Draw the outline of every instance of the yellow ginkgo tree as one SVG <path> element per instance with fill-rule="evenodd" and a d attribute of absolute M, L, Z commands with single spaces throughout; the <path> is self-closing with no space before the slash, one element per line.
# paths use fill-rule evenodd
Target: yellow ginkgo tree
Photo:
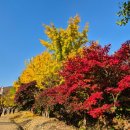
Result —
<path fill-rule="evenodd" d="M 50 41 L 40 40 L 41 44 L 47 48 L 47 50 L 51 51 L 57 61 L 61 61 L 64 60 L 72 55 L 78 54 L 80 50 L 83 45 L 85 45 L 86 42 L 88 42 L 87 34 L 88 30 L 88 26 L 86 23 L 86 25 L 82 31 L 81 33 L 79 30 L 80 17 L 78 16 L 73 17 L 75 18 L 70 18 L 68 24 L 67 28 L 65 29 L 61 28 L 57 29 L 52 23 L 50 26 L 46 25 L 44 25 L 45 29 L 45 34 L 48 36 L 49 40 Z"/>

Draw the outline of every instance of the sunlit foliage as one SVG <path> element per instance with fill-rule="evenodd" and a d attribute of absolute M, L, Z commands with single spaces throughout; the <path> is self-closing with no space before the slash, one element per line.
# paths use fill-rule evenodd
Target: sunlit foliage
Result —
<path fill-rule="evenodd" d="M 54 24 L 49 25 L 51 26 L 45 25 L 44 24 L 45 29 L 45 33 L 48 37 L 49 39 L 48 41 L 42 40 L 39 41 L 47 48 L 47 50 L 51 51 L 54 55 L 56 59 L 56 60 L 61 61 L 67 58 L 72 55 L 74 55 L 80 52 L 81 46 L 86 45 L 84 44 L 88 41 L 87 36 L 88 29 L 88 25 L 86 25 L 82 31 L 81 33 L 79 30 L 80 17 L 78 16 L 73 17 L 75 18 L 70 18 L 68 25 L 66 29 L 61 28 L 57 29 Z"/>
<path fill-rule="evenodd" d="M 55 60 L 53 58 L 51 54 L 47 52 L 43 52 L 43 53 L 32 58 L 30 62 L 26 67 L 24 71 L 22 73 L 20 77 L 20 82 L 23 83 L 28 83 L 35 80 L 37 83 L 37 87 L 41 88 L 41 89 L 45 88 L 52 87 L 58 83 L 60 79 L 56 77 L 58 76 L 58 74 L 57 69 L 58 71 L 60 67 L 60 63 L 59 63 Z"/>

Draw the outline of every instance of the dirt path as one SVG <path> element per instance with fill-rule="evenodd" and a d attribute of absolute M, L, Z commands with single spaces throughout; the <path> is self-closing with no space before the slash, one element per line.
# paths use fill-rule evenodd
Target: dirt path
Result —
<path fill-rule="evenodd" d="M 19 126 L 14 123 L 8 118 L 3 116 L 4 117 L 0 117 L 0 130 L 22 130 Z"/>
<path fill-rule="evenodd" d="M 32 113 L 28 111 L 25 111 L 21 112 L 23 111 L 13 114 L 8 114 L 4 116 L 0 119 L 0 123 L 1 125 L 1 121 L 2 123 L 4 119 L 5 121 L 4 126 L 0 125 L 0 129 L 1 130 L 22 130 L 22 129 L 24 130 L 77 130 L 71 126 L 66 125 L 65 123 L 54 118 L 47 118 L 35 115 Z M 20 129 L 17 128 L 15 122 L 16 123 L 23 128 L 21 129 Z M 15 123 L 14 123 L 11 122 L 12 119 Z M 9 129 L 4 129 L 7 128 L 10 127 Z M 10 118 L 11 120 L 9 120 Z"/>
<path fill-rule="evenodd" d="M 73 128 L 73 127 L 65 125 L 65 123 L 58 120 L 54 118 L 48 118 L 40 117 L 36 117 L 36 118 L 29 122 L 27 124 L 25 128 L 25 130 L 77 130 Z"/>

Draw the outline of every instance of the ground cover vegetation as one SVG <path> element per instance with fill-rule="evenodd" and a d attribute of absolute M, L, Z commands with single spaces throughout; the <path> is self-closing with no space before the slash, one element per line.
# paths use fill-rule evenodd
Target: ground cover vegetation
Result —
<path fill-rule="evenodd" d="M 14 87 L 16 91 L 14 99 L 16 104 L 20 109 L 25 110 L 31 110 L 35 113 L 40 115 L 44 115 L 48 117 L 55 117 L 79 128 L 83 130 L 84 129 L 125 129 L 125 127 L 128 127 L 128 121 L 130 117 L 130 41 L 126 41 L 117 51 L 110 55 L 110 49 L 111 45 L 107 45 L 103 47 L 98 43 L 93 41 L 89 42 L 87 35 L 88 29 L 88 24 L 84 27 L 83 31 L 79 31 L 80 20 L 79 16 L 75 16 L 74 18 L 70 18 L 66 29 L 59 28 L 61 29 L 56 28 L 53 24 L 49 26 L 44 24 L 45 29 L 45 33 L 48 37 L 50 41 L 40 40 L 40 42 L 46 47 L 46 51 L 41 54 L 34 57 L 30 61 L 19 77 L 17 81 L 14 82 Z"/>

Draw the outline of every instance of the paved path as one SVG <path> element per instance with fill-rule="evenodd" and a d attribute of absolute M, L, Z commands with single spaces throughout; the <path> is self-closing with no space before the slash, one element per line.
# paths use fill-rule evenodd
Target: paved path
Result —
<path fill-rule="evenodd" d="M 0 130 L 23 130 L 21 128 L 14 123 L 12 122 L 11 121 L 9 118 L 3 116 L 1 117 L 0 118 Z"/>

